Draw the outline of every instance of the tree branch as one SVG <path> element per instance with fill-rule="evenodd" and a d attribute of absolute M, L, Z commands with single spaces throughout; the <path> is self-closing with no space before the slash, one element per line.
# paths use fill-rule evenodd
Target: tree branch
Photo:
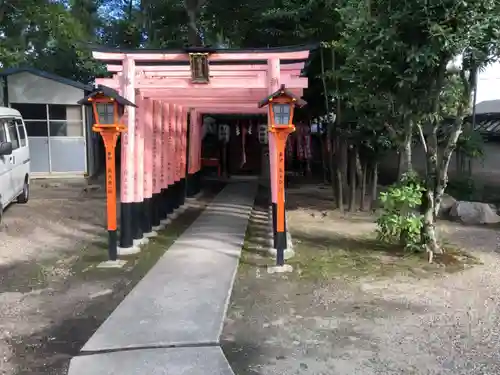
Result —
<path fill-rule="evenodd" d="M 418 123 L 417 126 L 419 133 L 420 139 L 424 148 L 425 153 L 427 154 L 427 144 L 424 133 L 422 127 L 420 123 Z"/>
<path fill-rule="evenodd" d="M 389 133 L 389 136 L 395 141 L 397 141 L 398 137 L 397 133 L 393 126 L 386 122 L 384 122 L 384 126 Z"/>

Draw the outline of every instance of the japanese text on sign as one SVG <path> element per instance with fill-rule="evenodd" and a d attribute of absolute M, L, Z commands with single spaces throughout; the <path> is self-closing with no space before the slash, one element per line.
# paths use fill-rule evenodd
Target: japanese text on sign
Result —
<path fill-rule="evenodd" d="M 285 177 L 284 168 L 284 156 L 283 152 L 280 152 L 278 156 L 278 189 L 279 193 L 283 193 L 284 191 L 284 181 Z"/>

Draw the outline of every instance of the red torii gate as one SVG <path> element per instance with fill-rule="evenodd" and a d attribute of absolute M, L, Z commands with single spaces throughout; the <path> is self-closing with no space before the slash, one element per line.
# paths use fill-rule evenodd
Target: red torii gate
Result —
<path fill-rule="evenodd" d="M 94 58 L 107 63 L 107 71 L 113 73 L 113 78 L 97 78 L 96 83 L 116 89 L 124 97 L 137 104 L 138 108 L 127 107 L 127 131 L 122 135 L 121 148 L 121 181 L 120 254 L 132 253 L 138 251 L 137 247 L 169 221 L 183 205 L 185 197 L 195 195 L 200 189 L 199 181 L 201 165 L 201 135 L 202 115 L 212 113 L 267 113 L 267 108 L 258 108 L 257 103 L 284 84 L 288 90 L 300 97 L 308 84 L 308 79 L 300 76 L 312 48 L 308 46 L 288 47 L 242 50 L 202 48 L 187 48 L 183 50 L 121 50 L 101 48 L 93 51 Z M 274 146 L 270 143 L 271 180 L 276 179 L 274 164 Z M 276 191 L 272 191 L 273 202 L 276 203 Z"/>

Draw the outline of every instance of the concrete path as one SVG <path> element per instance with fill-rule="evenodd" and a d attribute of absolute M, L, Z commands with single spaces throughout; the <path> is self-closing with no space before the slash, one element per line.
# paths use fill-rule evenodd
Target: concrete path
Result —
<path fill-rule="evenodd" d="M 220 347 L 212 347 L 171 348 L 145 349 L 129 351 L 124 351 L 86 356 L 82 356 L 73 358 L 70 365 L 69 374 L 74 375 L 91 375 L 95 374 L 106 375 L 157 375 L 161 374 L 176 375 L 234 375 Z"/>
<path fill-rule="evenodd" d="M 187 375 L 210 374 L 230 375 L 232 371 L 218 346 L 250 214 L 257 189 L 257 182 L 231 183 L 220 193 L 188 230 L 183 233 L 149 272 L 129 294 L 83 347 L 82 354 L 88 354 L 72 359 L 68 375 L 118 374 L 127 375 L 147 373 L 151 375 L 162 374 L 182 374 Z"/>

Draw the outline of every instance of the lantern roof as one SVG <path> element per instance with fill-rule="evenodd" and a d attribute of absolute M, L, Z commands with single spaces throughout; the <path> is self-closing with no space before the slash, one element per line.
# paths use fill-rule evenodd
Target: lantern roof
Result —
<path fill-rule="evenodd" d="M 115 89 L 103 85 L 99 85 L 94 88 L 94 90 L 77 103 L 81 105 L 90 104 L 93 98 L 101 96 L 111 98 L 119 104 L 123 106 L 128 106 L 137 107 L 136 105 L 124 97 L 119 94 Z"/>
<path fill-rule="evenodd" d="M 284 84 L 282 85 L 281 85 L 280 89 L 270 95 L 258 103 L 258 107 L 261 108 L 270 104 L 274 99 L 278 98 L 283 97 L 291 99 L 291 101 L 293 101 L 296 106 L 301 107 L 306 106 L 307 102 L 290 91 L 286 89 Z"/>

